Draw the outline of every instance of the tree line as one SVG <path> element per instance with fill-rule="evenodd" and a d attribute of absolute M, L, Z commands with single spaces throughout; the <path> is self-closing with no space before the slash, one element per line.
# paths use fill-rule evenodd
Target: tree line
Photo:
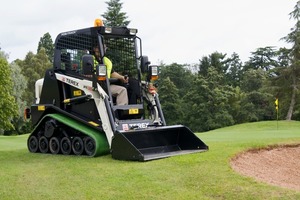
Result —
<path fill-rule="evenodd" d="M 300 13 L 300 3 L 298 2 L 290 14 L 290 18 L 296 21 L 289 34 L 281 39 L 291 44 L 291 48 L 260 47 L 253 51 L 247 62 L 242 62 L 236 52 L 230 55 L 219 52 L 214 52 L 199 59 L 199 63 L 193 64 L 180 64 L 176 63 L 168 64 L 161 63 L 159 66 L 160 70 L 160 78 L 156 83 L 158 87 L 158 92 L 166 120 L 168 125 L 177 124 L 185 124 L 194 131 L 206 131 L 236 124 L 266 120 L 276 120 L 278 115 L 279 120 L 300 120 L 300 104 L 297 100 L 299 95 L 300 55 L 300 23 L 299 19 Z M 40 39 L 36 54 L 28 52 L 24 60 L 18 59 L 8 64 L 8 55 L 0 49 L 0 99 L 1 110 L 0 117 L 0 134 L 8 135 L 15 134 L 22 134 L 30 132 L 31 128 L 30 122 L 24 121 L 23 116 L 24 109 L 34 103 L 34 89 L 35 81 L 43 77 L 46 70 L 52 67 L 53 57 L 53 42 L 50 34 L 46 33 Z M 108 11 L 103 14 L 104 22 L 113 26 L 121 26 L 130 24 L 125 13 L 121 12 L 122 4 L 119 0 L 109 0 L 108 5 Z M 275 99 L 279 100 L 279 110 L 275 109 Z"/>

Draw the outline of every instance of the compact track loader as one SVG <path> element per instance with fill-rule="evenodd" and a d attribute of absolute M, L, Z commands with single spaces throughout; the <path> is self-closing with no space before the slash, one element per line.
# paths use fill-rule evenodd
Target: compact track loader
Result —
<path fill-rule="evenodd" d="M 159 68 L 150 64 L 146 55 L 142 57 L 141 40 L 137 35 L 137 30 L 124 27 L 112 27 L 99 26 L 60 33 L 55 40 L 55 46 L 53 68 L 47 70 L 43 79 L 36 80 L 35 91 L 36 102 L 26 112 L 26 116 L 32 118 L 33 130 L 28 139 L 27 144 L 30 152 L 72 155 L 98 156 L 111 153 L 113 158 L 121 160 L 147 161 L 176 155 L 208 151 L 208 146 L 203 142 L 188 128 L 182 125 L 167 126 L 158 96 L 151 83 L 154 80 L 158 78 Z M 93 47 L 98 47 L 102 55 L 110 58 L 116 71 L 129 77 L 129 84 L 124 86 L 128 91 L 129 105 L 116 105 L 116 101 L 109 89 L 109 84 L 119 84 L 117 79 L 107 78 L 107 71 L 102 59 L 95 65 L 93 53 Z"/>

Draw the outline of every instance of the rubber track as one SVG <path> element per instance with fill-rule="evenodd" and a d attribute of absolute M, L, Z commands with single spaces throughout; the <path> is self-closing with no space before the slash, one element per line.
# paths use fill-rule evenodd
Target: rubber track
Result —
<path fill-rule="evenodd" d="M 96 150 L 93 156 L 94 157 L 107 154 L 109 153 L 109 145 L 104 132 L 100 132 L 94 129 L 75 120 L 71 118 L 61 114 L 46 114 L 34 129 L 32 132 L 33 135 L 37 129 L 38 130 L 40 125 L 46 120 L 50 118 L 51 118 L 55 119 L 61 123 L 66 125 L 84 134 L 89 136 L 95 140 L 96 144 Z"/>

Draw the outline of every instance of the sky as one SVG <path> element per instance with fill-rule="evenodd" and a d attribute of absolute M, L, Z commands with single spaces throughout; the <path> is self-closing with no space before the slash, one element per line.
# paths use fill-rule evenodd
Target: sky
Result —
<path fill-rule="evenodd" d="M 234 52 L 238 54 L 244 63 L 257 48 L 269 46 L 280 47 L 291 47 L 286 42 L 280 39 L 288 35 L 295 23 L 288 14 L 294 10 L 297 0 L 180 0 L 120 0 L 123 4 L 121 11 L 126 13 L 130 23 L 128 27 L 138 29 L 138 36 L 142 39 L 143 55 L 147 55 L 152 64 L 170 64 L 174 63 L 183 64 L 197 64 L 202 57 L 207 56 L 215 52 L 225 53 L 229 56 Z M 67 0 L 9 0 L 0 6 L 0 22 L 1 26 L 0 37 L 0 49 L 8 54 L 10 63 L 17 58 L 23 60 L 29 51 L 36 53 L 39 40 L 45 33 L 49 32 L 54 42 L 59 33 L 93 26 L 94 19 L 101 17 L 107 10 L 106 0 L 87 0 L 83 1 Z"/>

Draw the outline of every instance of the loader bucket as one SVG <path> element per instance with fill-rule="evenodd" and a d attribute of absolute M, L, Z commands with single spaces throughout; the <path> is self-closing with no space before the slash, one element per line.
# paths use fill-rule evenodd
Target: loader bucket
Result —
<path fill-rule="evenodd" d="M 111 153 L 113 158 L 121 160 L 146 161 L 168 157 L 178 155 L 200 152 L 207 151 L 209 147 L 203 142 L 188 128 L 179 124 L 174 126 L 168 126 L 152 128 L 130 131 L 117 131 L 114 136 L 112 140 Z"/>

